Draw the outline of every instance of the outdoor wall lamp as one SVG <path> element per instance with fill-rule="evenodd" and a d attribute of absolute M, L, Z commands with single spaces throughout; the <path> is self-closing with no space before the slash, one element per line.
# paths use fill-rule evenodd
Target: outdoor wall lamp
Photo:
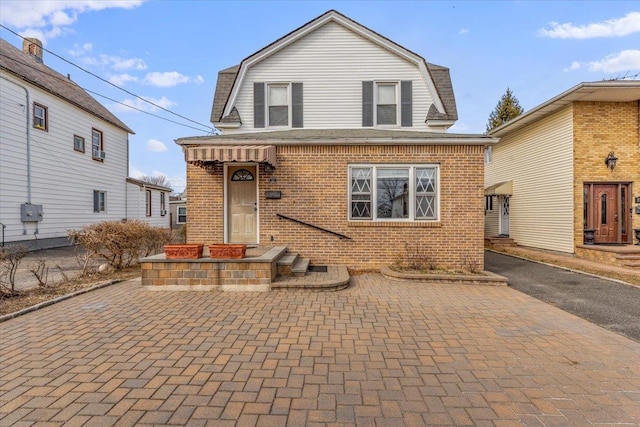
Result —
<path fill-rule="evenodd" d="M 617 159 L 617 158 L 612 150 L 608 155 L 605 160 L 605 163 L 610 170 L 613 171 L 616 165 Z"/>

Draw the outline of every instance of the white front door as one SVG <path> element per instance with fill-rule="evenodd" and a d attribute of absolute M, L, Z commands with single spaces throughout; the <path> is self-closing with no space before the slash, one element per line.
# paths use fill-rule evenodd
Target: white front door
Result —
<path fill-rule="evenodd" d="M 257 191 L 256 166 L 229 166 L 227 170 L 228 187 L 227 198 L 228 220 L 228 243 L 246 243 L 253 244 L 257 243 Z"/>
<path fill-rule="evenodd" d="M 509 236 L 509 210 L 510 196 L 505 195 L 500 197 L 500 233 L 498 234 L 505 236 Z"/>

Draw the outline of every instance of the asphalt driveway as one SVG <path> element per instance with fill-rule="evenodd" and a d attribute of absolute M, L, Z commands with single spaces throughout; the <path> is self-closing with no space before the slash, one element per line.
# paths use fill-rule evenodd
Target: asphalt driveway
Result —
<path fill-rule="evenodd" d="M 511 287 L 590 321 L 610 330 L 640 341 L 640 287 L 626 285 L 603 279 L 513 257 L 485 250 L 485 269 L 508 278 Z"/>
<path fill-rule="evenodd" d="M 0 425 L 176 425 L 319 426 L 323 425 L 400 426 L 499 426 L 548 425 L 579 426 L 613 424 L 640 425 L 640 344 L 507 287 L 452 285 L 386 280 L 376 273 L 352 277 L 352 287 L 336 292 L 286 291 L 230 293 L 216 292 L 151 292 L 142 288 L 138 279 L 103 288 L 19 317 L 0 323 Z"/>

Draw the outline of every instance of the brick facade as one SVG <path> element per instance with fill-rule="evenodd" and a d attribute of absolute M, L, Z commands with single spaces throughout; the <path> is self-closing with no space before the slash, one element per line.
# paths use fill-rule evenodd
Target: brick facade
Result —
<path fill-rule="evenodd" d="M 310 259 L 314 264 L 341 264 L 357 270 L 371 269 L 389 264 L 404 253 L 406 243 L 414 248 L 418 245 L 435 265 L 450 268 L 483 269 L 483 147 L 479 145 L 397 145 L 391 146 L 305 145 L 283 145 L 277 147 L 278 168 L 272 172 L 266 172 L 263 165 L 259 166 L 259 242 L 263 245 L 286 245 L 290 250 Z M 440 222 L 384 222 L 348 221 L 348 165 L 353 164 L 417 164 L 421 163 L 440 164 Z M 187 164 L 187 183 L 189 220 L 187 234 L 189 243 L 219 243 L 224 241 L 224 188 L 223 165 L 218 165 L 209 172 L 192 164 Z M 351 241 L 286 220 L 277 218 L 276 214 L 282 214 L 348 236 Z M 282 199 L 265 199 L 265 191 L 281 190 Z"/>
<path fill-rule="evenodd" d="M 573 102 L 574 174 L 574 244 L 580 246 L 583 242 L 583 185 L 588 182 L 595 183 L 615 182 L 632 183 L 631 188 L 632 194 L 629 205 L 634 207 L 633 198 L 640 197 L 640 167 L 639 102 Z M 610 151 L 614 151 L 618 160 L 613 172 L 605 166 L 604 160 Z M 640 227 L 640 216 L 634 213 L 632 219 L 631 229 Z"/>

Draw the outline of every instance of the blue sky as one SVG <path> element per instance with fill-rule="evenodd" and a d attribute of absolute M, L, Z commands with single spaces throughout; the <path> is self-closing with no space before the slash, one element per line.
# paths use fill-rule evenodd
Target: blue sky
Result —
<path fill-rule="evenodd" d="M 130 109 L 104 98 L 95 97 L 137 133 L 130 137 L 130 175 L 166 175 L 178 192 L 185 186 L 185 165 L 181 149 L 173 142 L 176 138 L 206 134 L 218 71 L 237 64 L 247 56 L 330 9 L 335 9 L 371 29 L 421 55 L 428 61 L 450 68 L 460 117 L 451 132 L 483 133 L 489 114 L 509 86 L 524 108 L 528 110 L 581 82 L 635 76 L 640 72 L 640 3 L 636 1 L 620 2 L 504 1 L 376 2 L 354 1 L 295 2 L 149 1 L 55 1 L 3 0 L 0 4 L 0 23 L 21 35 L 41 38 L 46 49 L 139 96 L 191 120 L 186 120 L 139 100 L 45 52 L 44 62 L 62 74 L 67 74 L 82 87 L 181 124 L 177 124 Z M 0 37 L 20 48 L 21 40 L 6 29 L 0 27 Z"/>

